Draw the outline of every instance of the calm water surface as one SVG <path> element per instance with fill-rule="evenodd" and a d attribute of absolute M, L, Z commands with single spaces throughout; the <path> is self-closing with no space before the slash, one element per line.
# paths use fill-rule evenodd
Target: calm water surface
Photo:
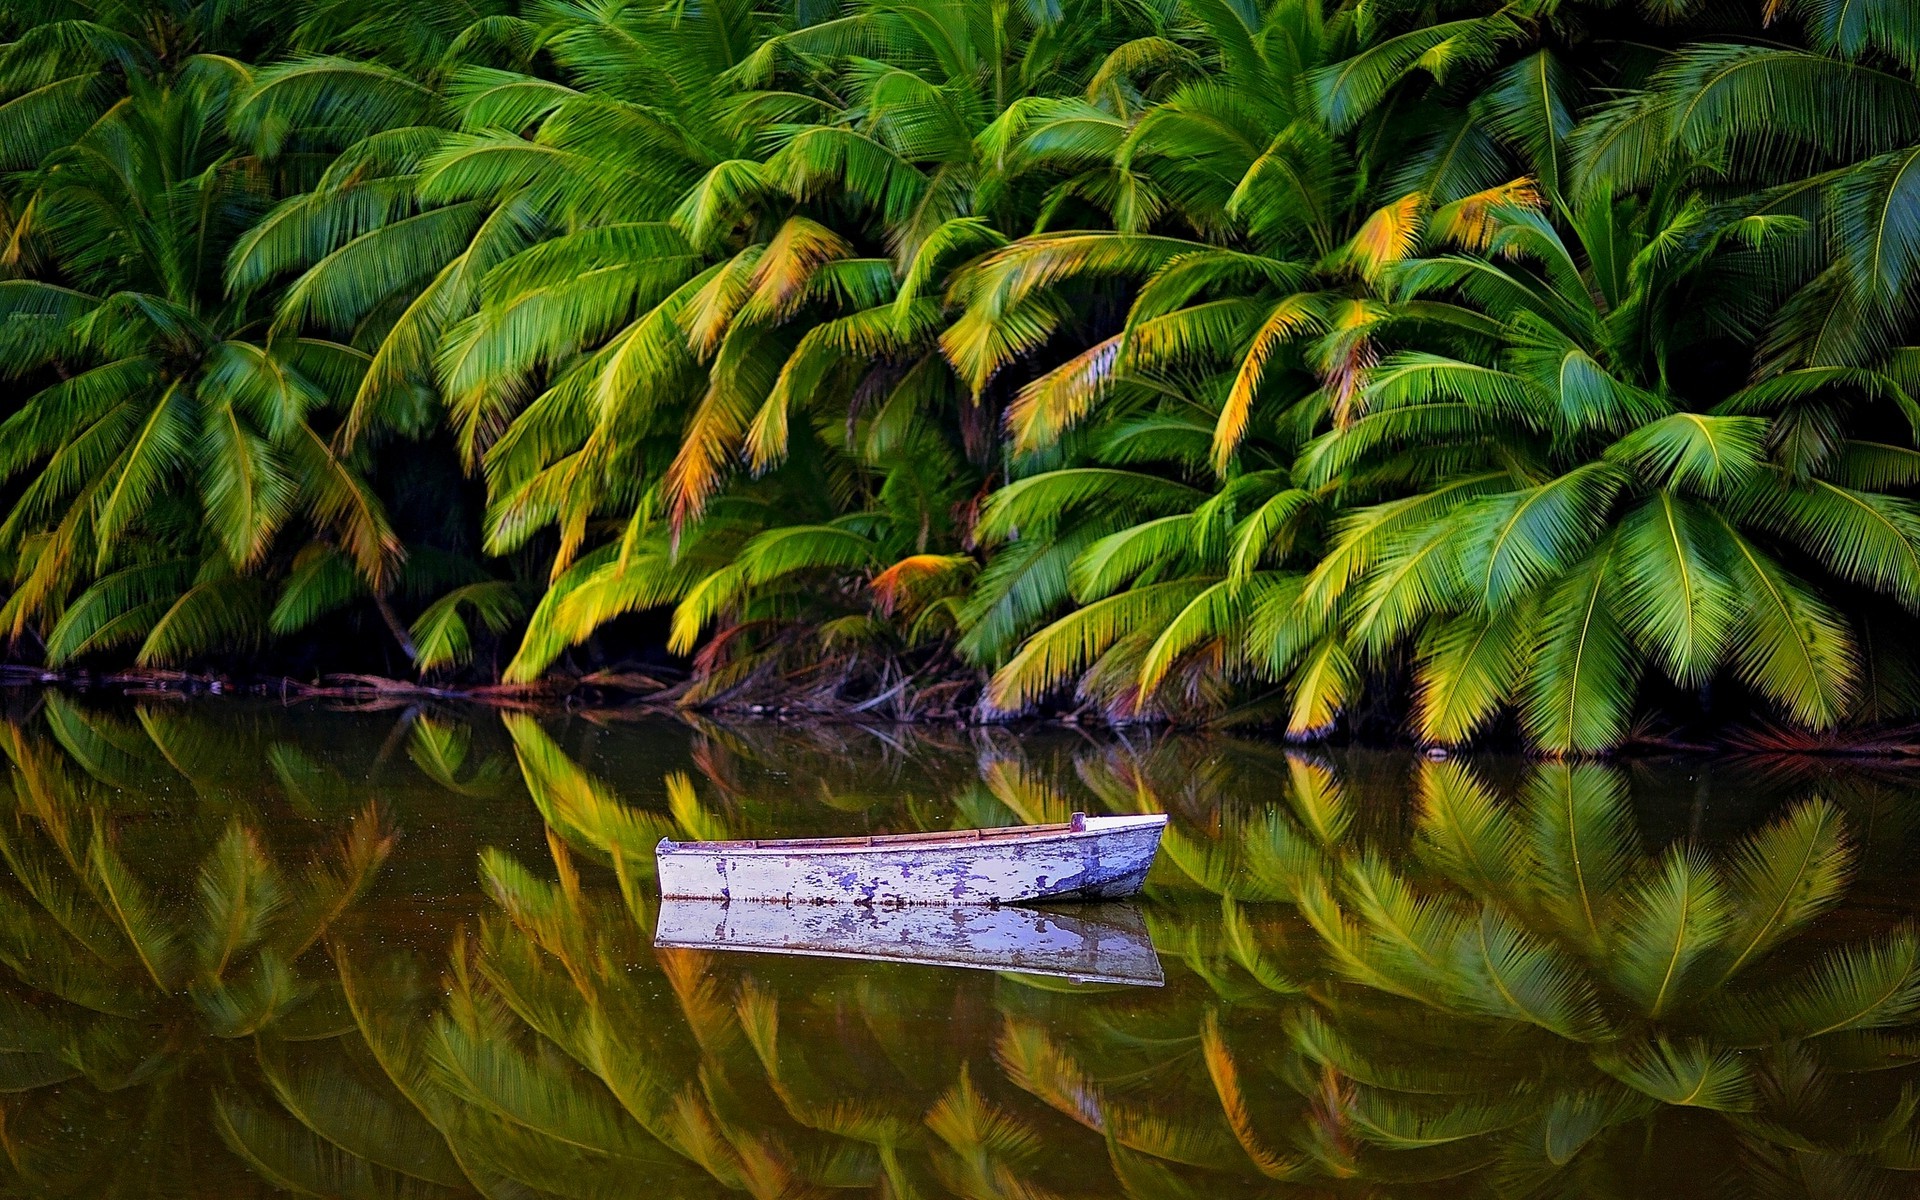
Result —
<path fill-rule="evenodd" d="M 1920 1190 L 1920 942 L 1911 928 L 1919 780 L 1899 770 L 1794 761 L 1658 762 L 1566 768 L 1503 760 L 1433 763 L 1385 753 L 1298 754 L 1235 739 L 622 724 L 465 711 L 323 711 L 213 702 L 134 702 L 14 695 L 0 720 L 11 776 L 0 824 L 0 1196 L 451 1197 L 1146 1197 L 1906 1197 Z M 1072 812 L 1170 811 L 1174 823 L 1144 898 L 1116 918 L 1157 950 L 1165 986 L 1124 986 L 994 970 L 653 948 L 655 840 L 905 831 L 1059 820 Z"/>

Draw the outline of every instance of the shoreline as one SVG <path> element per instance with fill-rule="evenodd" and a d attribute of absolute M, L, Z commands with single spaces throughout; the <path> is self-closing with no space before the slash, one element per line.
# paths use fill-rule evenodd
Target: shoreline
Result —
<path fill-rule="evenodd" d="M 822 705 L 773 701 L 685 704 L 677 699 L 686 686 L 635 671 L 604 671 L 573 678 L 553 678 L 526 685 L 437 685 L 362 673 L 328 674 L 305 680 L 283 675 L 241 679 L 215 672 L 157 670 L 60 672 L 18 664 L 0 664 L 0 690 L 54 689 L 81 694 L 106 694 L 129 700 L 189 701 L 208 697 L 275 700 L 284 704 L 323 703 L 366 712 L 438 702 L 605 720 L 657 717 L 782 725 L 847 725 L 963 729 L 1053 729 L 1123 733 L 1142 730 L 1196 734 L 1224 732 L 1301 747 L 1350 744 L 1402 749 L 1440 759 L 1484 753 L 1510 753 L 1543 760 L 1553 759 L 1518 747 L 1493 744 L 1462 747 L 1425 746 L 1412 739 L 1289 738 L 1253 722 L 1184 725 L 1164 720 L 1117 722 L 1073 712 L 981 719 L 968 709 L 919 713 L 880 708 L 874 700 Z M 1672 755 L 1832 759 L 1920 765 L 1920 725 L 1816 734 L 1768 723 L 1735 725 L 1708 739 L 1641 732 L 1609 754 L 1580 756 L 1574 761 L 1602 761 Z"/>

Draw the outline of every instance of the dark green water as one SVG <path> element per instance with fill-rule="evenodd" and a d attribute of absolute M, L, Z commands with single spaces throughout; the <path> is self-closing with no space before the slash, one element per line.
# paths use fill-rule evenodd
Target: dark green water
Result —
<path fill-rule="evenodd" d="M 103 702 L 14 694 L 0 726 L 12 782 L 0 799 L 0 1196 L 447 1197 L 1145 1197 L 1894 1197 L 1915 1195 L 1920 1152 L 1920 944 L 1912 930 L 1918 779 L 1899 770 L 1796 761 L 1659 762 L 1566 768 L 1499 760 L 1434 764 L 1389 754 L 1298 755 L 1233 739 L 622 724 L 457 711 L 323 711 L 213 702 Z M 1170 811 L 1173 827 L 1139 909 L 1166 977 L 1157 989 L 921 965 L 654 949 L 653 840 L 941 829 L 1059 819 L 1071 811 Z"/>

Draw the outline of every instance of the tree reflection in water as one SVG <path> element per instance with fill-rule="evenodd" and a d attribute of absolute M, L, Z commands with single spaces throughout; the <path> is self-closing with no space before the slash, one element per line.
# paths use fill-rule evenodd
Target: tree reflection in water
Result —
<path fill-rule="evenodd" d="M 1146 743 L 824 729 L 564 726 L 527 716 L 302 714 L 245 707 L 89 709 L 50 694 L 0 729 L 13 783 L 1 825 L 0 1194 L 444 1197 L 809 1196 L 841 1191 L 889 1197 L 1578 1196 L 1909 1196 L 1920 1159 L 1920 937 L 1908 923 L 1910 789 L 1898 775 L 1793 764 L 1467 764 L 1358 753 L 1319 758 L 1223 739 L 1158 738 Z M 1174 813 L 1144 907 L 1169 985 L 1145 990 L 887 964 L 654 950 L 652 852 L 657 839 L 1044 822 L 1076 808 Z"/>

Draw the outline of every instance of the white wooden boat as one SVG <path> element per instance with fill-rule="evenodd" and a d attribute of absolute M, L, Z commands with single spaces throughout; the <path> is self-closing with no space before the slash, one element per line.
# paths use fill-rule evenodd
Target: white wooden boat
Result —
<path fill-rule="evenodd" d="M 1167 819 L 1165 815 L 1097 817 L 1076 813 L 1069 822 L 1050 825 L 862 837 L 680 843 L 663 838 L 656 850 L 662 897 L 799 904 L 912 905 L 992 905 L 1033 901 L 1113 899 L 1138 893 L 1156 853 Z"/>
<path fill-rule="evenodd" d="M 653 941 L 656 947 L 762 953 L 902 963 L 1047 975 L 1087 982 L 1161 986 L 1164 978 L 1143 917 L 1135 906 L 1116 904 L 1078 905 L 1070 911 L 999 906 L 929 906 L 786 905 L 708 900 L 663 900 Z"/>

